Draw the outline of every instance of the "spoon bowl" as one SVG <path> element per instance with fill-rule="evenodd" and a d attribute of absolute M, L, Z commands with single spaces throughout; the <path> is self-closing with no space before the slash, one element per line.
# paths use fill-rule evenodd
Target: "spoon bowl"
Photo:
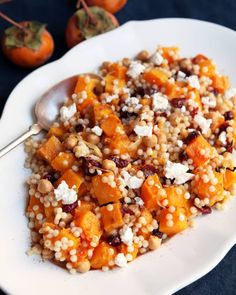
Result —
<path fill-rule="evenodd" d="M 39 98 L 35 106 L 35 114 L 37 119 L 37 123 L 30 126 L 29 130 L 2 149 L 0 151 L 0 158 L 11 150 L 18 145 L 23 142 L 29 137 L 38 133 L 43 130 L 48 130 L 57 117 L 59 112 L 59 109 L 66 100 L 67 98 L 71 97 L 73 93 L 79 76 L 88 76 L 93 79 L 102 80 L 102 78 L 98 75 L 90 73 L 83 73 L 85 74 L 75 75 L 70 77 L 58 83 L 52 87 Z"/>

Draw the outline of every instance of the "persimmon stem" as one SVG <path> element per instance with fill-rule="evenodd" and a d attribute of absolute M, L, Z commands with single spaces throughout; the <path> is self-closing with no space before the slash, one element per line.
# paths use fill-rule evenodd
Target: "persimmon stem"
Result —
<path fill-rule="evenodd" d="M 0 11 L 0 17 L 10 23 L 14 26 L 20 29 L 21 30 L 25 31 L 25 30 L 24 26 L 23 26 L 16 22 L 12 19 L 10 18 L 6 15 Z"/>
<path fill-rule="evenodd" d="M 90 20 L 90 22 L 94 25 L 98 24 L 97 23 L 97 20 L 93 13 L 90 12 L 92 11 L 90 11 L 88 6 L 85 0 L 79 0 L 77 3 L 77 7 L 80 6 L 80 2 L 81 3 Z"/>

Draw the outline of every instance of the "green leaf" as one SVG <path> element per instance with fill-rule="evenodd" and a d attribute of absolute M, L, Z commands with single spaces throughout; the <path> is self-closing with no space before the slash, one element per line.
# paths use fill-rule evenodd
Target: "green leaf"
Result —
<path fill-rule="evenodd" d="M 38 50 L 41 45 L 41 38 L 46 25 L 38 22 L 29 22 L 24 31 L 16 27 L 12 26 L 5 30 L 5 37 L 6 35 L 5 41 L 5 45 L 11 48 L 18 47 L 16 48 L 25 47 L 32 49 L 33 50 Z"/>
<path fill-rule="evenodd" d="M 116 27 L 113 23 L 111 19 L 103 8 L 94 6 L 95 7 L 89 7 L 90 12 L 93 14 L 97 21 L 96 25 L 92 24 L 89 20 L 89 18 L 85 10 L 83 9 L 79 9 L 76 13 L 78 21 L 78 28 L 80 29 L 84 39 L 88 39 L 92 37 L 114 29 Z"/>

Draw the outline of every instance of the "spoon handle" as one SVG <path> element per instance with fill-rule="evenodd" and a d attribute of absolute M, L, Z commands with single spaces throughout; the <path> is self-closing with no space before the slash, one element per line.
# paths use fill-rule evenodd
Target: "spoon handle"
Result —
<path fill-rule="evenodd" d="M 34 124 L 30 126 L 28 131 L 23 134 L 10 143 L 2 149 L 0 149 L 0 158 L 6 154 L 14 148 L 23 142 L 28 138 L 33 135 L 35 135 L 39 133 L 42 129 L 42 127 L 38 124 Z"/>

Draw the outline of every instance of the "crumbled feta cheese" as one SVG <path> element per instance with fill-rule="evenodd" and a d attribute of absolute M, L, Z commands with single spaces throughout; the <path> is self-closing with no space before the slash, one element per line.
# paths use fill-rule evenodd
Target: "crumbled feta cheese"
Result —
<path fill-rule="evenodd" d="M 158 66 L 161 65 L 164 59 L 160 53 L 159 52 L 155 52 L 151 57 L 151 61 L 156 65 Z"/>
<path fill-rule="evenodd" d="M 143 136 L 151 137 L 152 135 L 152 126 L 147 126 L 149 125 L 144 126 L 136 125 L 135 124 L 134 131 L 138 136 L 145 137 Z"/>
<path fill-rule="evenodd" d="M 95 126 L 90 130 L 98 136 L 101 136 L 103 131 L 99 126 Z"/>
<path fill-rule="evenodd" d="M 132 245 L 133 239 L 133 233 L 131 228 L 126 225 L 120 230 L 120 237 L 122 242 L 129 246 Z"/>
<path fill-rule="evenodd" d="M 136 189 L 141 187 L 143 183 L 143 180 L 135 176 L 131 176 L 127 171 L 125 171 L 122 173 L 123 179 L 124 177 L 125 186 L 127 186 L 131 189 Z"/>
<path fill-rule="evenodd" d="M 159 110 L 163 111 L 167 110 L 169 106 L 169 102 L 167 96 L 166 96 L 161 93 L 154 93 L 152 97 L 153 101 L 152 103 L 153 107 L 153 111 L 161 111 Z"/>
<path fill-rule="evenodd" d="M 132 61 L 129 67 L 129 70 L 127 71 L 127 75 L 134 79 L 138 77 L 140 74 L 144 72 L 145 68 L 145 66 L 140 63 L 136 61 Z"/>
<path fill-rule="evenodd" d="M 122 111 L 127 111 L 129 107 L 131 107 L 136 111 L 140 109 L 141 107 L 142 109 L 142 104 L 138 103 L 140 102 L 138 98 L 136 97 L 129 97 L 125 100 L 124 104 L 125 102 L 125 106 L 122 109 Z"/>
<path fill-rule="evenodd" d="M 54 191 L 55 197 L 57 201 L 62 201 L 63 204 L 70 204 L 74 203 L 77 199 L 77 195 L 76 191 L 72 188 L 70 189 L 65 181 L 63 180 L 55 190 L 54 188 Z"/>
<path fill-rule="evenodd" d="M 141 206 L 145 205 L 144 204 L 143 200 L 139 197 L 135 197 L 134 199 L 137 205 Z"/>
<path fill-rule="evenodd" d="M 127 266 L 127 260 L 124 254 L 122 253 L 118 253 L 120 254 L 117 254 L 114 260 L 115 264 L 116 265 L 120 267 L 124 267 Z"/>
<path fill-rule="evenodd" d="M 207 134 L 209 129 L 212 122 L 212 120 L 211 119 L 207 119 L 202 116 L 201 114 L 198 114 L 194 116 L 194 122 L 201 128 L 202 132 L 202 134 Z"/>
<path fill-rule="evenodd" d="M 180 149 L 183 145 L 183 141 L 181 140 L 177 140 L 177 144 L 179 148 L 180 146 Z"/>
<path fill-rule="evenodd" d="M 143 121 L 151 119 L 150 118 L 149 112 L 144 112 L 142 113 L 141 114 L 140 119 Z"/>
<path fill-rule="evenodd" d="M 170 179 L 175 179 L 175 184 L 182 184 L 193 178 L 194 174 L 188 173 L 187 172 L 189 168 L 186 166 L 182 164 L 178 163 L 173 163 L 170 161 L 168 161 L 165 167 L 165 177 L 169 178 Z"/>
<path fill-rule="evenodd" d="M 202 101 L 203 104 L 209 106 L 209 107 L 213 107 L 213 109 L 216 105 L 216 101 L 215 101 L 211 99 L 209 98 L 211 97 L 205 96 L 207 97 L 202 97 L 201 101 Z"/>
<path fill-rule="evenodd" d="M 73 104 L 67 107 L 68 106 L 64 106 L 60 108 L 60 116 L 62 121 L 66 121 L 73 117 L 77 110 L 76 108 L 76 104 L 74 102 Z"/>
<path fill-rule="evenodd" d="M 219 141 L 224 145 L 228 144 L 227 143 L 227 139 L 226 132 L 224 131 L 220 133 L 219 137 Z"/>
<path fill-rule="evenodd" d="M 178 81 L 185 82 L 186 81 L 185 77 L 186 79 L 186 74 L 184 72 L 180 71 L 178 71 L 177 74 L 176 80 Z"/>
<path fill-rule="evenodd" d="M 234 97 L 235 95 L 236 97 L 236 88 L 229 88 L 231 89 L 226 90 L 224 96 L 226 99 L 230 99 Z"/>
<path fill-rule="evenodd" d="M 191 87 L 193 88 L 200 89 L 200 85 L 199 81 L 198 76 L 194 75 L 192 75 L 186 78 L 186 79 Z"/>
<path fill-rule="evenodd" d="M 118 95 L 116 94 L 112 95 L 108 95 L 105 99 L 105 102 L 108 103 L 109 103 L 118 98 Z"/>

